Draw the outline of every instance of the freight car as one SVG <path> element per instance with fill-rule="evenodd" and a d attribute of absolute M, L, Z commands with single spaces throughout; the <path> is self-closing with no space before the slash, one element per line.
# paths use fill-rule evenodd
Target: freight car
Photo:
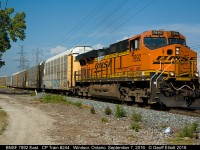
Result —
<path fill-rule="evenodd" d="M 75 85 L 74 80 L 74 71 L 76 71 L 80 69 L 80 66 L 79 61 L 77 61 L 76 62 L 75 57 L 79 54 L 93 50 L 90 46 L 78 46 L 74 48 L 74 49 L 66 51 L 53 57 L 46 60 L 41 67 L 42 68 L 41 71 L 41 88 L 46 90 L 57 91 L 68 91 Z"/>
<path fill-rule="evenodd" d="M 97 97 L 101 97 L 125 101 L 141 102 L 150 104 L 154 103 L 158 103 L 168 107 L 190 107 L 199 103 L 199 76 L 197 68 L 197 53 L 189 48 L 186 44 L 186 37 L 175 31 L 155 30 L 151 30 L 135 36 L 123 41 L 110 45 L 110 47 L 92 51 L 78 55 L 75 59 L 81 63 L 81 69 L 75 72 L 75 86 L 73 89 L 73 93 L 80 96 Z"/>
<path fill-rule="evenodd" d="M 6 76 L 2 76 L 4 77 L 0 77 L 0 86 L 5 87 L 6 87 Z"/>

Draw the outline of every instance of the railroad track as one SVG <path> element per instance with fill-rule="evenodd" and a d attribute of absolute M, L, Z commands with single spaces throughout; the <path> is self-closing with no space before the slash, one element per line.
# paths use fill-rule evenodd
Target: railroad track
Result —
<path fill-rule="evenodd" d="M 196 117 L 200 117 L 200 106 L 197 110 L 197 108 L 193 109 L 175 108 L 158 108 L 158 106 L 151 105 L 147 105 L 146 103 L 146 105 L 139 103 L 133 104 L 133 102 L 128 102 L 116 100 L 112 100 L 96 98 L 91 98 L 90 96 L 90 98 L 74 96 L 69 96 L 72 98 L 77 98 L 81 100 L 83 99 L 87 99 L 93 101 L 97 101 L 98 103 L 98 101 L 107 103 L 118 104 L 125 105 L 131 107 L 133 106 L 136 107 L 147 109 L 152 109 L 158 111 L 163 111 L 171 113 L 176 114 L 186 115 Z M 28 92 L 29 91 L 24 92 L 24 90 L 21 90 L 5 89 L 0 91 L 2 92 L 0 93 L 5 94 L 26 94 L 30 93 L 30 91 Z"/>

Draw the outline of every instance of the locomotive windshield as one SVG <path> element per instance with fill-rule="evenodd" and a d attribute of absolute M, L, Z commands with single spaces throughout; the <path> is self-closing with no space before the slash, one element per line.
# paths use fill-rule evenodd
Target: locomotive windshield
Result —
<path fill-rule="evenodd" d="M 167 45 L 167 43 L 166 38 L 160 37 L 145 37 L 144 40 L 144 44 L 145 44 L 147 48 L 152 49 L 154 49 L 162 47 Z"/>
<path fill-rule="evenodd" d="M 168 41 L 169 39 L 168 43 L 169 41 L 169 45 L 176 44 L 186 45 L 185 44 L 185 40 L 184 39 L 176 38 L 169 38 Z"/>

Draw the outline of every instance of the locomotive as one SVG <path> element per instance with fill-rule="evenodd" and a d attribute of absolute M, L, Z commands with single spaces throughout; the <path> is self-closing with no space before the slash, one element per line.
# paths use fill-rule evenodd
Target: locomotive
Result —
<path fill-rule="evenodd" d="M 28 89 L 47 90 L 55 92 L 61 92 L 86 97 L 96 97 L 100 98 L 149 104 L 160 104 L 166 107 L 192 107 L 200 105 L 199 75 L 197 65 L 197 53 L 189 48 L 186 44 L 186 37 L 180 33 L 175 31 L 155 30 L 150 30 L 125 40 L 112 44 L 108 47 L 96 50 L 89 46 L 79 46 L 52 57 L 31 68 L 18 72 L 10 76 L 2 77 L 2 83 L 9 87 Z"/>
<path fill-rule="evenodd" d="M 199 89 L 199 76 L 197 68 L 197 53 L 189 48 L 186 44 L 186 38 L 180 33 L 175 31 L 155 30 L 151 30 L 111 45 L 110 47 L 91 51 L 79 55 L 75 58 L 80 62 L 81 69 L 75 72 L 75 82 L 74 93 L 81 96 L 87 96 L 104 98 L 145 103 L 151 104 L 155 102 L 167 107 L 190 107 L 196 103 L 198 105 Z"/>

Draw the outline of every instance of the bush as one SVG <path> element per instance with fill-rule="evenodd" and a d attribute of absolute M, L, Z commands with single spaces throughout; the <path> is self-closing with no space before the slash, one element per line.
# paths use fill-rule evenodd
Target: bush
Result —
<path fill-rule="evenodd" d="M 193 123 L 189 125 L 187 125 L 179 132 L 178 136 L 181 137 L 198 138 L 195 136 L 197 136 L 196 131 L 197 133 L 198 123 L 194 122 L 196 123 Z"/>
<path fill-rule="evenodd" d="M 126 117 L 126 112 L 122 106 L 118 105 L 116 107 L 115 115 L 117 118 Z"/>
<path fill-rule="evenodd" d="M 101 121 L 104 122 L 108 122 L 108 119 L 104 117 L 102 117 Z"/>
<path fill-rule="evenodd" d="M 134 131 L 139 132 L 139 129 L 141 129 L 140 125 L 138 123 L 132 122 L 131 125 L 131 129 L 136 130 Z"/>
<path fill-rule="evenodd" d="M 91 114 L 95 114 L 96 113 L 94 107 L 92 106 L 90 110 Z"/>
<path fill-rule="evenodd" d="M 131 120 L 135 122 L 141 122 L 142 120 L 142 115 L 138 113 L 132 113 Z"/>
<path fill-rule="evenodd" d="M 107 106 L 105 109 L 105 111 L 104 111 L 106 115 L 111 115 L 112 113 L 112 112 L 111 108 Z"/>

